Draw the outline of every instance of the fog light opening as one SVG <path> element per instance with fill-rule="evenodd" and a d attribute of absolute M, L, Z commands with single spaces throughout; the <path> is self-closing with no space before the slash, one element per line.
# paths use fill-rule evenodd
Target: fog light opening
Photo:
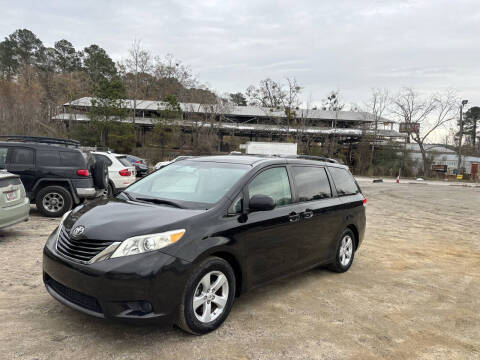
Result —
<path fill-rule="evenodd" d="M 151 303 L 147 301 L 137 301 L 133 302 L 129 302 L 125 303 L 125 304 L 127 308 L 123 313 L 123 315 L 130 316 L 143 316 L 148 315 L 152 312 L 153 308 Z"/>

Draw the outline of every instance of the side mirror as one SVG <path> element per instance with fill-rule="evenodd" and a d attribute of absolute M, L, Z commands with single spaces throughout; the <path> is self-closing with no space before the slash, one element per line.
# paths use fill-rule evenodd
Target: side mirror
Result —
<path fill-rule="evenodd" d="M 255 195 L 249 199 L 249 209 L 251 212 L 256 211 L 267 211 L 271 210 L 275 208 L 275 202 L 273 198 L 269 196 L 263 195 Z"/>

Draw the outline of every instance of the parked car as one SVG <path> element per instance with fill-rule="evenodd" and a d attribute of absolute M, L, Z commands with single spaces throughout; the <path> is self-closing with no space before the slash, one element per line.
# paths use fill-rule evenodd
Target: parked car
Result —
<path fill-rule="evenodd" d="M 328 265 L 334 272 L 345 272 L 350 268 L 364 236 L 366 199 L 346 166 L 335 163 L 311 160 L 250 156 L 215 156 L 187 159 L 167 166 L 138 181 L 113 199 L 96 200 L 77 208 L 64 217 L 58 228 L 51 234 L 44 247 L 43 266 L 44 282 L 49 293 L 63 304 L 95 317 L 137 322 L 169 321 L 194 334 L 202 334 L 216 329 L 227 317 L 236 297 L 249 289 L 261 286 L 271 280 L 321 265 Z"/>
<path fill-rule="evenodd" d="M 127 158 L 133 166 L 135 166 L 137 177 L 142 177 L 148 174 L 149 173 L 149 169 L 148 164 L 146 160 L 132 155 L 126 155 Z"/>
<path fill-rule="evenodd" d="M 118 154 L 110 152 L 92 152 L 94 159 L 104 161 L 108 167 L 108 178 L 109 178 L 106 195 L 111 196 L 115 195 L 136 181 L 136 172 L 135 168 L 128 159 L 126 155 Z"/>
<path fill-rule="evenodd" d="M 165 161 L 156 163 L 156 164 L 154 167 L 155 170 L 157 170 L 166 166 L 167 165 L 171 164 L 171 163 L 187 159 L 193 158 L 193 156 L 179 156 L 170 161 Z"/>
<path fill-rule="evenodd" d="M 25 189 L 18 175 L 12 174 L 0 169 L 0 229 L 25 221 L 29 220 L 30 202 L 26 194 Z"/>
<path fill-rule="evenodd" d="M 79 204 L 85 199 L 101 196 L 107 185 L 107 170 L 104 162 L 96 162 L 91 156 L 80 149 L 78 141 L 40 137 L 18 136 L 0 136 L 0 168 L 6 169 L 11 173 L 19 175 L 30 201 L 35 203 L 38 209 L 43 215 L 51 217 L 60 217 L 75 205 Z"/>

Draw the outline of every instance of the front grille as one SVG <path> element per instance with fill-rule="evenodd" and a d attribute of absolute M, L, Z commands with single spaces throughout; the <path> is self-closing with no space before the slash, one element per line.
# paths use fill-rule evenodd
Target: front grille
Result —
<path fill-rule="evenodd" d="M 84 308 L 101 314 L 102 310 L 96 298 L 79 292 L 64 285 L 56 281 L 46 274 L 45 275 L 45 281 L 46 285 L 50 286 L 55 292 L 67 300 L 79 306 Z"/>
<path fill-rule="evenodd" d="M 58 238 L 57 243 L 57 251 L 63 255 L 74 260 L 82 262 L 87 262 L 102 251 L 107 247 L 113 243 L 113 241 L 109 241 L 89 239 L 74 239 L 70 237 L 68 233 L 62 225 Z"/>

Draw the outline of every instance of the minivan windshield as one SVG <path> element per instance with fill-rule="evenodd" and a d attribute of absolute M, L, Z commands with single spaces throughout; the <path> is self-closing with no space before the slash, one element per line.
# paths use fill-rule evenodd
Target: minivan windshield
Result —
<path fill-rule="evenodd" d="M 201 208 L 208 207 L 218 202 L 240 179 L 250 169 L 249 165 L 225 163 L 184 160 L 182 161 L 173 163 L 165 167 L 160 169 L 132 185 L 125 191 L 131 198 L 146 201 L 150 199 L 154 203 L 162 204 L 160 200 L 166 200 L 163 204 L 170 205 L 176 204 L 186 208 Z"/>

